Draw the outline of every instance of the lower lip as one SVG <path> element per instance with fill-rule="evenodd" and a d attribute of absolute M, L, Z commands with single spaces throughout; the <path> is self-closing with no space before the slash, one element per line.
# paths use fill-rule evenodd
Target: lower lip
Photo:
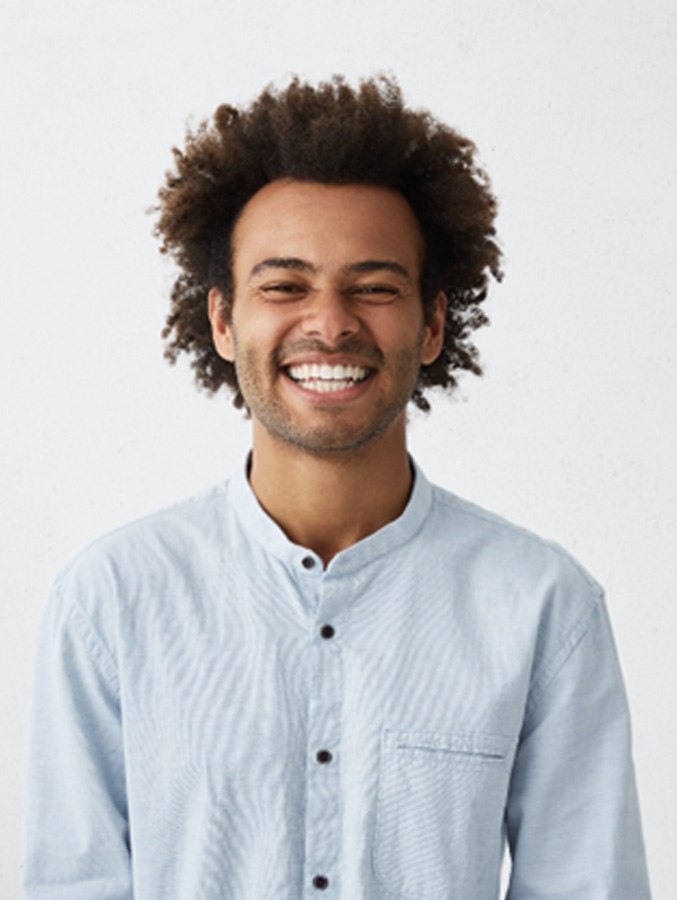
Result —
<path fill-rule="evenodd" d="M 325 405 L 329 406 L 338 404 L 342 404 L 359 398 L 368 390 L 373 377 L 373 373 L 369 374 L 366 378 L 361 381 L 353 383 L 348 387 L 344 389 L 336 391 L 317 391 L 307 388 L 295 381 L 285 372 L 284 379 L 299 394 L 305 398 L 319 405 Z"/>

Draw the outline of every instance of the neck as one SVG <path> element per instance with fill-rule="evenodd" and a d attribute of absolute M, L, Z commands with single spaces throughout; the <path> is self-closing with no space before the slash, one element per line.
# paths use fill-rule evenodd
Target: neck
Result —
<path fill-rule="evenodd" d="M 261 505 L 293 542 L 314 550 L 327 564 L 337 553 L 376 531 L 399 516 L 405 508 L 411 490 L 412 478 L 406 448 L 404 421 L 358 451 L 328 456 L 321 456 L 309 453 L 273 437 L 255 422 L 250 483 Z"/>

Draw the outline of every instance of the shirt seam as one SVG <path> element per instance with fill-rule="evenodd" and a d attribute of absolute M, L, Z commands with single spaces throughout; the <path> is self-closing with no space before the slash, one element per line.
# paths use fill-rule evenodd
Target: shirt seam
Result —
<path fill-rule="evenodd" d="M 97 635 L 82 606 L 74 597 L 70 599 L 70 616 L 90 657 L 102 674 L 113 688 L 115 692 L 119 697 L 119 679 L 113 655 Z M 62 602 L 66 601 L 61 585 L 57 584 L 55 589 Z"/>
<path fill-rule="evenodd" d="M 547 688 L 562 670 L 589 631 L 604 599 L 604 592 L 597 586 L 596 592 L 597 596 L 590 599 L 589 606 L 584 615 L 579 618 L 549 663 L 545 665 L 542 671 L 532 684 L 526 710 L 528 715 L 532 714 L 540 702 Z"/>

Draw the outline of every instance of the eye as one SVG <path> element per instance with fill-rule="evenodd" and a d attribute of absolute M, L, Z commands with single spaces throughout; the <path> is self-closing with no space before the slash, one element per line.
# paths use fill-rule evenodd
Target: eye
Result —
<path fill-rule="evenodd" d="M 273 301 L 287 301 L 297 299 L 304 294 L 306 290 L 302 285 L 292 282 L 275 282 L 273 283 L 267 283 L 259 287 L 259 291 L 265 296 L 266 300 Z"/>
<path fill-rule="evenodd" d="M 392 302 L 400 293 L 399 289 L 393 285 L 377 284 L 363 284 L 355 286 L 352 290 L 352 294 L 366 303 L 373 304 L 384 304 Z"/>

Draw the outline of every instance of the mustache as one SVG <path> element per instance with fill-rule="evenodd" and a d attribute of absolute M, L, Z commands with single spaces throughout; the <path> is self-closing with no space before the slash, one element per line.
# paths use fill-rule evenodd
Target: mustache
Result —
<path fill-rule="evenodd" d="M 358 356 L 367 362 L 371 362 L 376 366 L 381 366 L 385 360 L 383 353 L 376 347 L 356 337 L 349 337 L 340 343 L 331 346 L 318 339 L 305 339 L 292 342 L 277 349 L 274 355 L 274 362 L 278 368 L 282 365 L 284 360 L 299 354 L 314 352 L 329 356 L 342 354 Z"/>

